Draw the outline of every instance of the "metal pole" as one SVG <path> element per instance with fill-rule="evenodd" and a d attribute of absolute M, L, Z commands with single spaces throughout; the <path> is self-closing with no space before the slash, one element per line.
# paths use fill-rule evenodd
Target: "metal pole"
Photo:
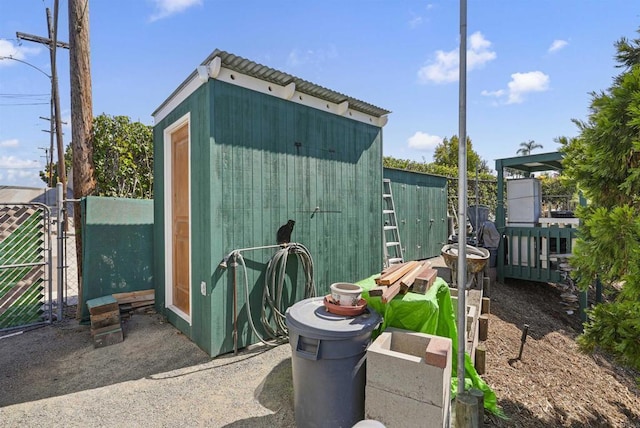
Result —
<path fill-rule="evenodd" d="M 479 247 L 479 239 L 478 232 L 480 228 L 479 221 L 479 170 L 476 166 L 475 177 L 475 231 L 474 229 L 475 237 L 475 245 Z"/>
<path fill-rule="evenodd" d="M 50 325 L 53 321 L 52 282 L 52 276 L 53 272 L 52 267 L 52 251 L 51 228 L 51 222 L 52 218 L 50 209 L 48 207 L 44 211 L 46 219 L 47 252 L 47 267 L 48 289 L 48 317 Z"/>
<path fill-rule="evenodd" d="M 466 132 L 466 76 L 467 60 L 466 56 L 467 44 L 467 0 L 460 0 L 460 49 L 459 56 L 460 60 L 459 73 L 459 156 L 458 169 L 459 177 L 458 188 L 459 236 L 458 243 L 459 247 L 457 269 L 458 298 L 457 315 L 458 338 L 457 363 L 457 393 L 462 394 L 465 389 L 465 356 L 466 334 L 466 265 L 466 237 L 467 171 Z"/>
<path fill-rule="evenodd" d="M 57 294 L 58 306 L 57 317 L 58 321 L 62 321 L 63 303 L 63 274 L 64 252 L 63 253 L 64 240 L 63 236 L 64 230 L 64 223 L 63 219 L 64 207 L 64 200 L 63 183 L 58 182 L 56 186 L 57 193 L 57 223 L 56 221 L 57 229 Z"/>

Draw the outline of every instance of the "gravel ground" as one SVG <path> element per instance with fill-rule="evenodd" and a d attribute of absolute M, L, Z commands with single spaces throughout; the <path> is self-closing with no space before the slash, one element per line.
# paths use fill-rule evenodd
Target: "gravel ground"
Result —
<path fill-rule="evenodd" d="M 260 347 L 240 352 L 237 356 L 227 355 L 212 359 L 158 315 L 152 314 L 135 314 L 125 325 L 125 342 L 98 349 L 93 348 L 87 327 L 71 321 L 0 339 L 0 420 L 3 427 L 61 426 L 70 427 L 105 427 L 109 426 L 150 427 L 205 426 L 210 427 L 294 427 L 293 398 L 291 382 L 291 350 L 288 344 L 272 348 Z"/>
<path fill-rule="evenodd" d="M 260 347 L 212 359 L 154 311 L 137 312 L 124 323 L 125 339 L 122 343 L 98 349 L 93 348 L 88 327 L 71 320 L 13 335 L 0 335 L 0 427 L 60 426 L 71 427 L 125 426 L 130 427 L 295 427 L 294 419 L 290 345 L 286 344 L 275 348 Z M 560 291 L 551 285 L 519 283 L 497 284 L 492 288 L 489 338 L 484 344 L 487 351 L 487 373 L 482 377 L 494 390 L 508 420 L 487 416 L 485 422 L 496 427 L 640 427 L 640 373 L 619 366 L 604 354 L 583 355 L 574 343 L 581 324 L 576 315 L 568 316 L 560 303 Z M 531 326 L 522 359 L 516 362 L 521 335 L 520 327 L 526 323 Z"/>

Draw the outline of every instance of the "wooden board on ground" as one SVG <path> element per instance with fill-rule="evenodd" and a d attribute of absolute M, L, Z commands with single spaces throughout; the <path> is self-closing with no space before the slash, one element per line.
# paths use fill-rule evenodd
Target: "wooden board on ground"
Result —
<path fill-rule="evenodd" d="M 138 307 L 148 305 L 154 303 L 155 295 L 155 289 L 149 289 L 147 290 L 143 290 L 131 292 L 119 293 L 115 293 L 112 295 L 117 301 L 119 305 L 130 304 L 134 307 Z"/>
<path fill-rule="evenodd" d="M 108 326 L 115 325 L 120 323 L 120 313 L 119 309 L 112 311 L 103 313 L 103 314 L 94 315 L 90 315 L 91 328 L 96 329 Z"/>
<path fill-rule="evenodd" d="M 97 298 L 88 300 L 86 304 L 89 311 L 90 315 L 99 315 L 107 312 L 111 312 L 119 309 L 117 300 L 112 296 L 104 296 Z"/>

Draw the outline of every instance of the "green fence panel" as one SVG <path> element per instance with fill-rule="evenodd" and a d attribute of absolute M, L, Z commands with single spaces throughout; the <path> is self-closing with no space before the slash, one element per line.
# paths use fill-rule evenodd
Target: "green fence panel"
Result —
<path fill-rule="evenodd" d="M 82 272 L 82 319 L 86 321 L 89 317 L 86 301 L 95 298 L 118 293 L 154 289 L 153 273 L 153 200 L 147 200 L 103 197 L 88 197 L 83 199 L 82 208 L 83 215 L 82 234 L 83 249 Z"/>
<path fill-rule="evenodd" d="M 2 221 L 0 228 L 0 329 L 7 329 L 41 322 L 44 302 L 44 268 L 46 264 L 44 239 L 48 214 L 43 208 L 35 205 L 19 204 L 12 205 L 4 204 L 0 209 L 0 217 Z"/>

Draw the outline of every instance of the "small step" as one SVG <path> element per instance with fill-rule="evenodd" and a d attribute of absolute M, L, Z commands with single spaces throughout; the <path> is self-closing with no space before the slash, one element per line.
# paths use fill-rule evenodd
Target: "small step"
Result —
<path fill-rule="evenodd" d="M 382 196 L 387 199 L 392 197 L 392 195 L 390 194 L 383 194 Z"/>
<path fill-rule="evenodd" d="M 393 264 L 402 263 L 403 261 L 403 259 L 401 258 L 390 258 L 389 260 L 389 264 Z"/>
<path fill-rule="evenodd" d="M 383 214 L 393 214 L 394 212 L 394 210 L 383 210 Z"/>
<path fill-rule="evenodd" d="M 388 247 L 396 246 L 400 246 L 400 242 L 387 242 L 386 245 Z"/>
<path fill-rule="evenodd" d="M 397 229 L 397 226 L 389 225 L 385 226 L 383 226 L 383 228 L 385 231 L 389 230 L 393 230 Z"/>

